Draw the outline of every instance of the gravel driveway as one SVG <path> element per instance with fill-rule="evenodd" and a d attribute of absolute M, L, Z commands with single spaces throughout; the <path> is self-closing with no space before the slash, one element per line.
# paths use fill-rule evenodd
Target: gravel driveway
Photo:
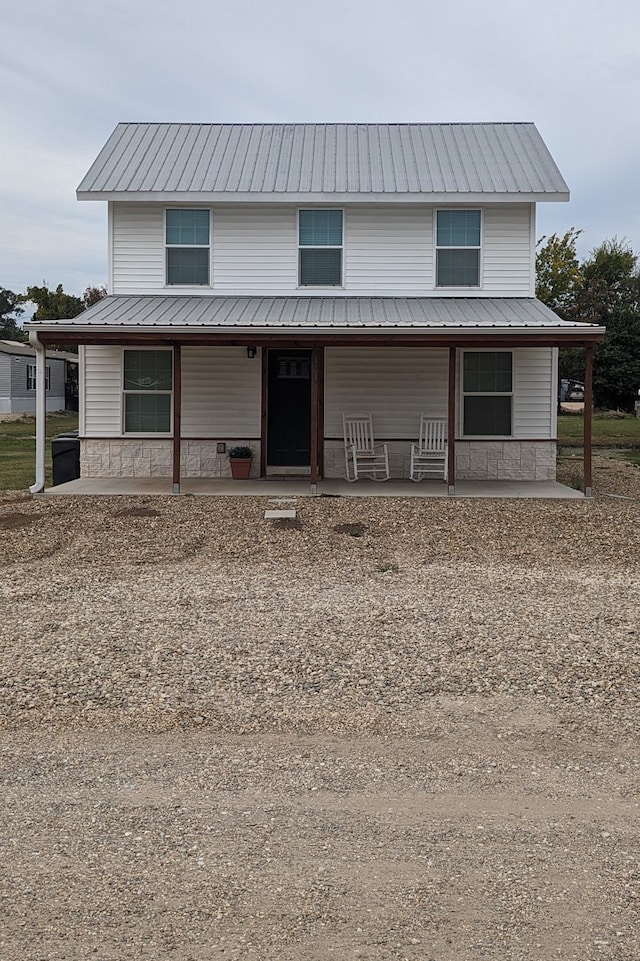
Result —
<path fill-rule="evenodd" d="M 365 959 L 380 961 L 519 961 L 633 959 L 640 957 L 639 712 L 640 469 L 613 462 L 597 462 L 593 502 L 300 498 L 296 524 L 265 522 L 266 498 L 5 498 L 0 504 L 0 666 L 3 780 L 0 952 L 3 961 L 109 959 L 307 961 Z"/>

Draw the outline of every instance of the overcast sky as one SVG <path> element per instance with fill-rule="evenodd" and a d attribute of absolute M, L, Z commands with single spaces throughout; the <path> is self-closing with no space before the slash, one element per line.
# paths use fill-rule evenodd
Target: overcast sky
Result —
<path fill-rule="evenodd" d="M 319 6 L 302 0 L 9 0 L 3 5 L 0 56 L 0 285 L 20 293 L 30 284 L 62 285 L 71 294 L 106 282 L 106 202 L 76 202 L 75 189 L 117 122 L 123 121 L 244 122 L 400 122 L 535 121 L 572 191 L 571 203 L 538 204 L 538 236 L 579 226 L 584 232 L 579 245 L 582 256 L 607 237 L 625 238 L 640 253 L 640 2 L 632 0 L 461 0 L 455 3 L 428 0 L 326 0 Z"/>

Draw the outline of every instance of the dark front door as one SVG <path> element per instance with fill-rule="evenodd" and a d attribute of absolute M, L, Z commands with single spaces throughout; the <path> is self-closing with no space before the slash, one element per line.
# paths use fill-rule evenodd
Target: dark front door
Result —
<path fill-rule="evenodd" d="M 311 407 L 311 350 L 268 350 L 267 432 L 267 466 L 310 466 Z"/>

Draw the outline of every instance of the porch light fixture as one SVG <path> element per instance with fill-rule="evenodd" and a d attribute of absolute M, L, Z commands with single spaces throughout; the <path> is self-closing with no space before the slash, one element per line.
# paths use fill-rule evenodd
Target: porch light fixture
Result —
<path fill-rule="evenodd" d="M 256 357 L 257 349 L 256 347 L 247 347 L 247 358 L 249 359 L 253 359 Z"/>

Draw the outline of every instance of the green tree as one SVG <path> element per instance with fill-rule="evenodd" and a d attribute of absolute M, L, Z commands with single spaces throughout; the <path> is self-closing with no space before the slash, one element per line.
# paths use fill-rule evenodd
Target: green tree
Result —
<path fill-rule="evenodd" d="M 82 313 L 86 308 L 85 304 L 82 298 L 65 293 L 61 284 L 53 291 L 48 288 L 44 281 L 42 287 L 33 286 L 28 287 L 23 299 L 37 304 L 37 309 L 31 319 L 40 321 L 45 320 L 70 319 Z"/>
<path fill-rule="evenodd" d="M 21 305 L 21 295 L 16 294 L 10 290 L 0 287 L 0 340 L 8 340 L 24 342 L 28 339 L 19 323 L 19 317 L 24 313 L 24 309 Z"/>
<path fill-rule="evenodd" d="M 583 278 L 576 247 L 578 239 L 582 232 L 579 228 L 572 227 L 560 238 L 555 232 L 548 237 L 544 236 L 538 240 L 536 258 L 536 296 L 551 309 L 564 319 L 579 319 L 578 297 L 582 288 Z M 559 378 L 582 381 L 584 377 L 584 351 L 579 348 L 561 348 L 559 352 Z"/>
<path fill-rule="evenodd" d="M 640 388 L 640 275 L 637 256 L 626 241 L 606 240 L 592 251 L 581 264 L 578 260 L 575 243 L 582 232 L 572 227 L 563 237 L 553 236 L 541 238 L 536 259 L 536 296 L 563 318 L 596 324 L 607 327 L 606 339 L 594 349 L 594 403 L 597 408 L 632 410 Z M 564 348 L 559 352 L 559 377 L 583 381 L 584 375 L 584 350 L 576 348 Z"/>
<path fill-rule="evenodd" d="M 627 242 L 614 239 L 605 241 L 592 251 L 582 266 L 583 284 L 577 300 L 580 318 L 607 327 L 606 339 L 594 349 L 594 404 L 598 408 L 632 410 L 640 388 L 640 272 L 638 266 L 638 257 Z"/>
<path fill-rule="evenodd" d="M 536 258 L 536 297 L 564 318 L 570 317 L 575 309 L 576 299 L 582 286 L 583 279 L 576 248 L 577 241 L 582 231 L 572 227 L 561 237 L 554 233 L 548 237 L 544 236 L 538 240 Z"/>

